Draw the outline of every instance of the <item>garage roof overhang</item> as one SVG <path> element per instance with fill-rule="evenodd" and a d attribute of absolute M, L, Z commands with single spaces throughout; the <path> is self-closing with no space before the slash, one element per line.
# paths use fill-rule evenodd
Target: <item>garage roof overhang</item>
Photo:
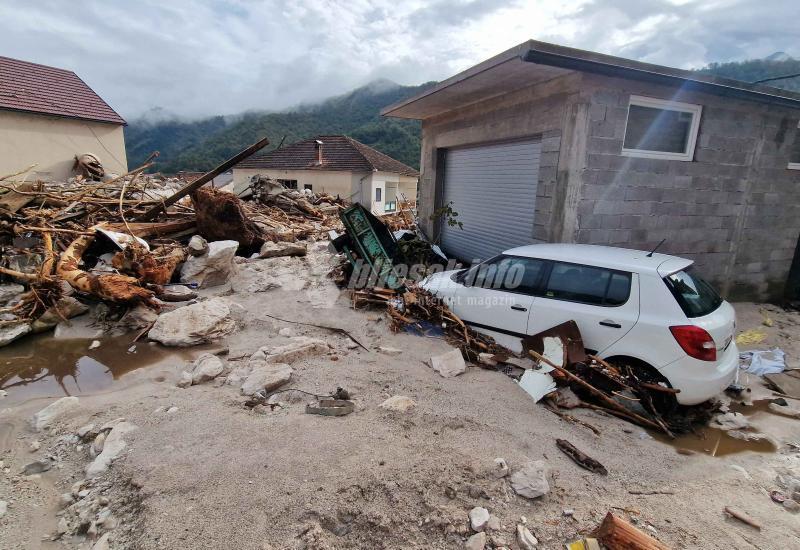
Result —
<path fill-rule="evenodd" d="M 800 108 L 800 94 L 773 87 L 746 83 L 731 79 L 699 74 L 689 71 L 635 61 L 607 55 L 531 40 L 523 43 L 441 82 L 427 91 L 382 109 L 381 114 L 392 117 L 423 120 L 453 110 L 561 76 L 581 72 L 643 81 L 734 98 Z"/>

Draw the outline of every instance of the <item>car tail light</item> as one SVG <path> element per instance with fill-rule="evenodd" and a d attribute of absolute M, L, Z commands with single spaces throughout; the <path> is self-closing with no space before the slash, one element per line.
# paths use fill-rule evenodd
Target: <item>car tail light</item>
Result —
<path fill-rule="evenodd" d="M 669 328 L 674 337 L 683 350 L 690 356 L 696 359 L 706 361 L 715 361 L 717 357 L 715 344 L 713 339 L 707 331 L 694 325 L 683 325 L 679 326 L 673 326 Z"/>

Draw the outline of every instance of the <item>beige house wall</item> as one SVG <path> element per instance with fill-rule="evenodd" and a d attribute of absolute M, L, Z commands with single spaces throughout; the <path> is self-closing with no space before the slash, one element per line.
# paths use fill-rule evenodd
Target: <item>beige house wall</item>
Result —
<path fill-rule="evenodd" d="M 64 181 L 75 174 L 72 170 L 75 156 L 84 153 L 92 153 L 100 159 L 107 172 L 120 174 L 128 172 L 123 129 L 122 125 L 9 111 L 0 111 L 0 176 L 19 171 L 33 164 L 37 165 L 27 176 L 27 180 Z M 23 179 L 24 175 L 15 179 Z"/>
<path fill-rule="evenodd" d="M 259 174 L 276 180 L 280 179 L 297 180 L 298 184 L 298 189 L 303 190 L 305 185 L 311 185 L 312 191 L 316 193 L 323 192 L 354 201 L 360 201 L 359 181 L 370 173 L 356 173 L 345 171 L 297 170 L 287 170 L 248 168 L 233 168 L 233 175 L 234 189 L 238 193 L 247 187 L 252 176 Z"/>
<path fill-rule="evenodd" d="M 372 175 L 369 187 L 370 193 L 364 197 L 361 202 L 365 206 L 369 207 L 374 215 L 381 215 L 387 213 L 391 213 L 385 210 L 387 199 L 392 193 L 396 198 L 397 205 L 395 211 L 399 208 L 399 202 L 404 194 L 407 200 L 412 201 L 416 199 L 418 177 L 404 176 L 395 173 L 379 172 L 372 173 Z M 376 191 L 377 187 L 381 189 L 381 200 L 376 200 L 377 195 Z"/>

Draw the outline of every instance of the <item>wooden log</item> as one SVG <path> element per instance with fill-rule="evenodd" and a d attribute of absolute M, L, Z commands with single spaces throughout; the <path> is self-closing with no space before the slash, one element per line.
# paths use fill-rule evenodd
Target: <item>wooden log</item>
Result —
<path fill-rule="evenodd" d="M 669 550 L 669 547 L 647 534 L 641 531 L 623 519 L 608 512 L 603 521 L 595 530 L 591 535 L 596 538 L 609 550 Z"/>
<path fill-rule="evenodd" d="M 602 475 L 608 475 L 608 471 L 600 462 L 585 454 L 568 441 L 561 439 L 556 439 L 556 444 L 558 448 L 573 460 L 577 464 L 583 468 Z"/>
<path fill-rule="evenodd" d="M 265 137 L 232 157 L 193 182 L 183 187 L 162 202 L 152 207 L 137 219 L 143 221 L 151 220 L 160 212 L 184 197 L 197 190 L 217 176 L 224 172 L 269 144 L 269 140 Z"/>

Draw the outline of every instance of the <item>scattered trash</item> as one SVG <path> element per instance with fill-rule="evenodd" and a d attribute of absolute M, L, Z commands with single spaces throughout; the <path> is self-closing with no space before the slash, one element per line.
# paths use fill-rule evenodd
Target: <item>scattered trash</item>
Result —
<path fill-rule="evenodd" d="M 767 334 L 761 330 L 755 329 L 750 329 L 752 330 L 745 331 L 736 336 L 736 345 L 753 345 L 758 344 L 762 342 L 767 338 Z"/>
<path fill-rule="evenodd" d="M 767 374 L 776 374 L 785 371 L 785 353 L 779 348 L 766 351 L 757 351 L 755 350 L 740 352 L 741 367 L 750 373 L 760 376 Z"/>
<path fill-rule="evenodd" d="M 313 414 L 325 416 L 343 416 L 351 413 L 355 410 L 355 405 L 353 401 L 341 399 L 319 399 L 317 405 L 307 404 L 305 411 L 308 414 Z"/>
<path fill-rule="evenodd" d="M 525 370 L 518 383 L 520 387 L 533 398 L 534 402 L 538 402 L 546 395 L 556 390 L 556 382 L 550 374 L 543 372 L 536 371 L 532 370 Z"/>

